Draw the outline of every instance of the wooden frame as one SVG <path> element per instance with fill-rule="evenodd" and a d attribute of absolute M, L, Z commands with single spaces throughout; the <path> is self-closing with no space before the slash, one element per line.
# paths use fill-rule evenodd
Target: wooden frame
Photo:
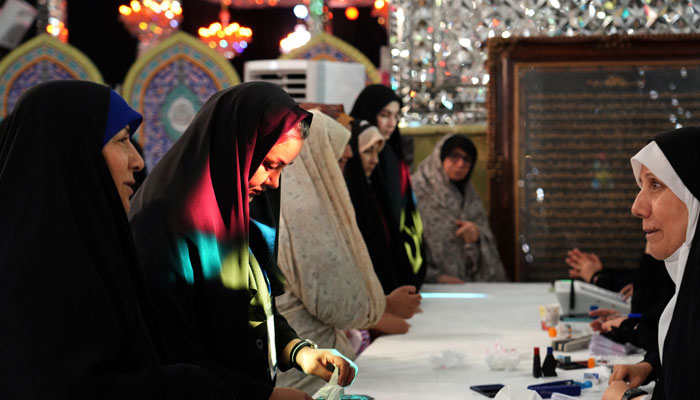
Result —
<path fill-rule="evenodd" d="M 491 226 L 496 236 L 499 249 L 507 270 L 514 281 L 529 280 L 523 246 L 518 212 L 523 200 L 519 198 L 518 180 L 521 173 L 519 145 L 523 143 L 528 144 L 528 138 L 518 137 L 518 128 L 527 123 L 519 113 L 523 106 L 518 102 L 525 98 L 518 87 L 519 78 L 518 71 L 523 68 L 545 69 L 566 66 L 578 66 L 578 74 L 586 68 L 645 68 L 650 65 L 652 69 L 674 68 L 680 63 L 700 66 L 700 35 L 652 35 L 583 37 L 489 39 L 487 43 L 489 57 L 488 68 L 490 76 L 488 95 L 488 137 L 489 159 L 487 167 Z M 561 75 L 551 75 L 565 82 L 568 71 L 565 67 Z M 562 254 L 561 263 L 561 275 L 567 275 Z M 667 131 L 674 126 L 666 121 Z M 604 84 L 615 85 L 614 80 Z"/>

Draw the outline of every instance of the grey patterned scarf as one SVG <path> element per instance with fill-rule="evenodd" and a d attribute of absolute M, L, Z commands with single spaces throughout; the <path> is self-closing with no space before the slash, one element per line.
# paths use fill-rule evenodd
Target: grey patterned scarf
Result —
<path fill-rule="evenodd" d="M 444 142 L 453 135 L 446 135 L 437 144 L 431 155 L 422 162 L 412 177 L 414 190 L 418 201 L 418 209 L 422 217 L 427 254 L 428 268 L 425 282 L 435 282 L 440 275 L 445 274 L 457 277 L 467 282 L 488 281 L 506 281 L 506 274 L 501 261 L 482 201 L 471 183 L 466 181 L 461 192 L 449 179 L 444 171 L 440 157 L 440 152 Z M 457 219 L 470 221 L 476 224 L 479 230 L 479 241 L 475 243 L 465 244 L 463 240 L 455 235 Z"/>

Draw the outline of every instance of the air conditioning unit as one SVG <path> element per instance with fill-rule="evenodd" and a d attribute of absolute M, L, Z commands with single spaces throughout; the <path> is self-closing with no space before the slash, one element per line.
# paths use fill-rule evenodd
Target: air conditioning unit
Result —
<path fill-rule="evenodd" d="M 365 69 L 362 64 L 321 60 L 257 60 L 244 63 L 244 81 L 266 81 L 280 86 L 293 98 L 298 102 L 308 102 L 330 104 L 344 104 L 345 113 L 349 113 L 356 98 L 365 85 Z"/>

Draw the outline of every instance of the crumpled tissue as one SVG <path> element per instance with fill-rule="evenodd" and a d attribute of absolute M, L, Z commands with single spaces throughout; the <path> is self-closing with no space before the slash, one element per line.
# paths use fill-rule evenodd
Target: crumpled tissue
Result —
<path fill-rule="evenodd" d="M 317 393 L 317 398 L 323 398 L 326 400 L 340 400 L 342 395 L 344 394 L 344 388 L 338 384 L 338 376 L 339 368 L 335 368 L 335 369 L 328 383 L 320 389 Z"/>
<path fill-rule="evenodd" d="M 493 347 L 486 349 L 486 363 L 490 370 L 497 371 L 505 370 L 508 371 L 512 371 L 516 369 L 520 361 L 520 353 L 515 349 L 504 348 L 500 343 L 496 342 Z"/>
<path fill-rule="evenodd" d="M 510 386 L 505 386 L 495 395 L 495 400 L 542 400 L 542 397 L 535 391 L 523 388 L 519 388 Z"/>
<path fill-rule="evenodd" d="M 431 355 L 428 359 L 430 366 L 435 369 L 448 369 L 462 364 L 465 357 L 465 355 L 461 353 L 450 350 L 444 350 L 441 355 Z"/>

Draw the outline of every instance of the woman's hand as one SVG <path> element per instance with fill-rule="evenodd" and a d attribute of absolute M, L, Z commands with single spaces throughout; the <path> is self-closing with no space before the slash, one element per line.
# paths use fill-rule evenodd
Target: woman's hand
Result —
<path fill-rule="evenodd" d="M 603 326 L 609 321 L 615 320 L 623 317 L 618 311 L 611 309 L 599 309 L 588 312 L 591 317 L 599 317 L 595 320 L 590 323 L 591 328 L 595 331 L 601 331 L 606 332 L 610 330 L 611 326 L 607 327 L 607 330 L 603 330 Z M 620 321 L 614 326 L 619 326 Z"/>
<path fill-rule="evenodd" d="M 417 311 L 418 313 L 421 300 L 421 296 L 417 292 L 416 287 L 411 285 L 404 285 L 396 289 L 386 296 L 386 312 L 405 319 L 411 318 Z"/>
<path fill-rule="evenodd" d="M 332 372 L 335 368 L 339 368 L 338 379 L 338 384 L 342 386 L 347 386 L 355 379 L 355 370 L 345 357 L 341 356 L 339 352 L 327 349 L 314 349 L 310 347 L 305 347 L 298 351 L 296 358 L 296 362 L 306 374 L 318 376 L 328 382 L 332 376 Z"/>
<path fill-rule="evenodd" d="M 625 301 L 631 297 L 632 297 L 634 289 L 634 287 L 632 283 L 626 285 L 619 291 L 620 295 L 622 295 L 624 301 Z"/>
<path fill-rule="evenodd" d="M 476 243 L 479 239 L 479 230 L 477 225 L 472 222 L 457 219 L 456 221 L 457 229 L 455 233 L 457 237 L 460 237 L 466 243 Z"/>
<path fill-rule="evenodd" d="M 268 400 L 314 400 L 311 396 L 304 392 L 303 391 L 291 388 L 275 387 L 272 392 Z"/>
<path fill-rule="evenodd" d="M 596 317 L 606 319 L 604 320 L 620 317 L 621 315 L 619 311 L 613 309 L 603 308 L 598 308 L 600 309 L 593 310 L 588 313 L 592 317 Z"/>
<path fill-rule="evenodd" d="M 609 385 L 616 381 L 623 381 L 629 383 L 629 388 L 635 388 L 640 386 L 649 376 L 653 370 L 653 368 L 651 364 L 647 362 L 643 362 L 633 365 L 615 365 L 612 373 L 609 379 Z"/>
<path fill-rule="evenodd" d="M 589 253 L 581 252 L 579 249 L 575 248 L 567 253 L 566 262 L 571 268 L 568 275 L 572 278 L 580 278 L 588 282 L 590 282 L 596 272 L 601 271 L 603 267 L 602 263 L 597 255 L 593 253 Z"/>
<path fill-rule="evenodd" d="M 622 322 L 628 318 L 626 317 L 617 317 L 619 318 L 615 318 L 608 320 L 601 324 L 601 326 L 600 331 L 605 333 L 610 331 L 614 328 L 615 328 L 619 327 Z"/>
<path fill-rule="evenodd" d="M 631 388 L 627 382 L 621 381 L 615 381 L 610 384 L 603 394 L 602 400 L 621 400 L 622 396 L 627 390 Z"/>
<path fill-rule="evenodd" d="M 384 334 L 404 334 L 409 330 L 410 326 L 406 321 L 406 320 L 402 318 L 389 313 L 385 312 L 379 322 L 371 328 L 377 331 Z"/>
<path fill-rule="evenodd" d="M 445 274 L 440 274 L 437 279 L 437 283 L 444 284 L 461 284 L 466 282 L 457 277 L 451 275 Z"/>

